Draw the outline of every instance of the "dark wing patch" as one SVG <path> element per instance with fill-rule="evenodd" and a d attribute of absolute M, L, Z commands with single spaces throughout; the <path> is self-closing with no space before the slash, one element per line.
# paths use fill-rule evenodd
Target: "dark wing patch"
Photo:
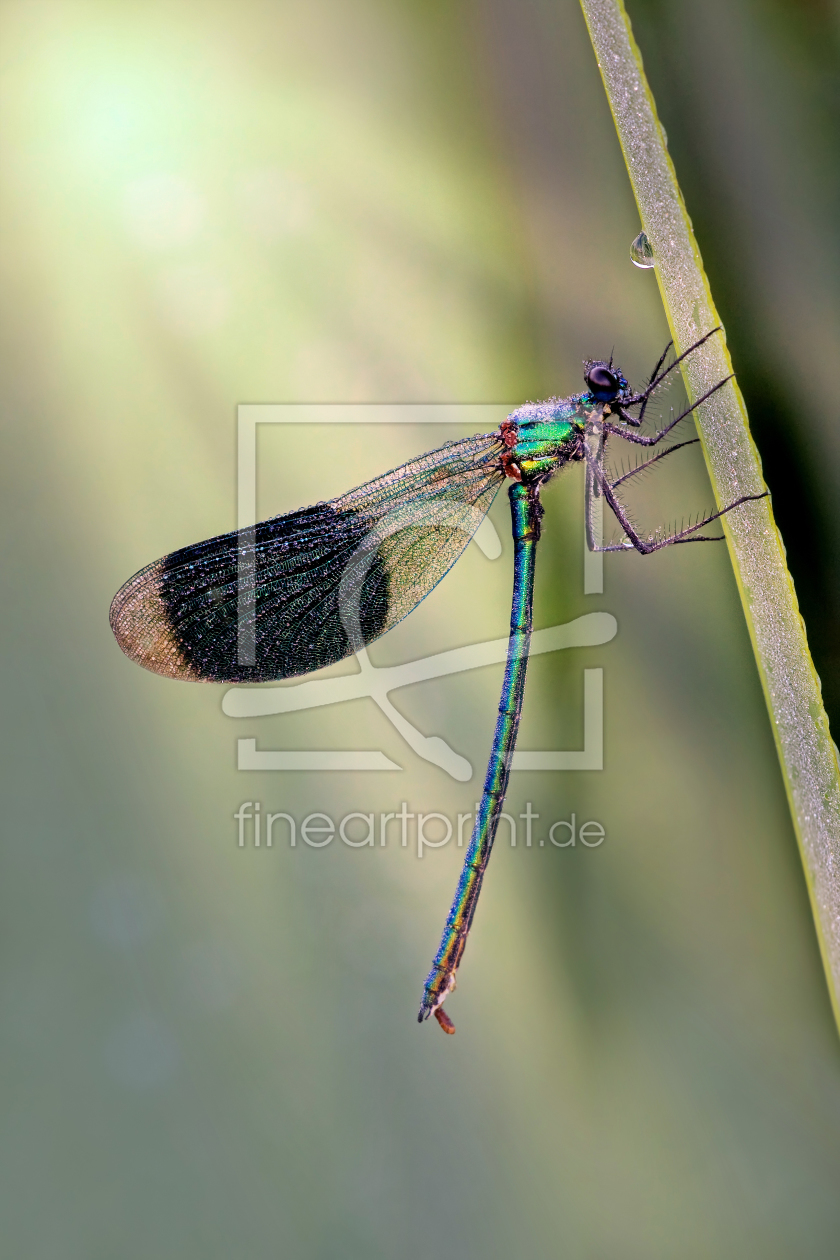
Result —
<path fill-rule="evenodd" d="M 137 573 L 117 594 L 111 608 L 111 626 L 124 653 L 145 667 L 166 676 L 216 682 L 258 682 L 299 676 L 341 660 L 397 623 L 431 590 L 463 551 L 504 477 L 499 460 L 501 445 L 496 435 L 483 435 L 444 446 L 336 499 L 264 521 L 249 530 L 234 531 L 176 551 Z"/>

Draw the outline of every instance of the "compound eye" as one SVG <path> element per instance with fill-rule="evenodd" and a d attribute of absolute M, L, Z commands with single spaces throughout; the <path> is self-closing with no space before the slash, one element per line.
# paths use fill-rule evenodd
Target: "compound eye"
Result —
<path fill-rule="evenodd" d="M 618 393 L 619 381 L 617 374 L 604 365 L 595 365 L 587 374 L 586 381 L 590 389 L 596 393 Z"/>

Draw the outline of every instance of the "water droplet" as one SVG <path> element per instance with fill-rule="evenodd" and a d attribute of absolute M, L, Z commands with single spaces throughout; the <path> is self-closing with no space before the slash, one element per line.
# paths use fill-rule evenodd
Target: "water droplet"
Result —
<path fill-rule="evenodd" d="M 641 231 L 633 241 L 630 248 L 630 256 L 633 264 L 642 269 L 647 269 L 656 266 L 652 247 L 644 231 Z"/>

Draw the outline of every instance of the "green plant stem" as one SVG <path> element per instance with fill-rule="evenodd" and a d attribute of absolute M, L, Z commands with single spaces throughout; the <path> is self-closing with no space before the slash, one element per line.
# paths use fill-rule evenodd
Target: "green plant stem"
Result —
<path fill-rule="evenodd" d="M 745 505 L 722 520 L 764 691 L 805 873 L 835 1017 L 840 1028 L 840 770 L 795 594 L 769 498 Z M 720 323 L 700 256 L 624 5 L 618 0 L 580 0 L 645 231 L 652 246 L 661 295 L 678 354 Z M 766 489 L 740 389 L 734 379 L 694 412 L 718 506 Z M 711 338 L 683 364 L 684 380 L 692 401 L 733 371 L 723 334 Z"/>

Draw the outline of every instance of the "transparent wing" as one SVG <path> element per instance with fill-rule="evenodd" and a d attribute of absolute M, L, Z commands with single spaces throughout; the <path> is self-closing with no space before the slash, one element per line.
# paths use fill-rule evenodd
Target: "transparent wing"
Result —
<path fill-rule="evenodd" d="M 112 603 L 109 620 L 119 645 L 128 656 L 150 670 L 170 677 L 219 682 L 256 682 L 299 676 L 338 661 L 393 627 L 425 597 L 458 558 L 481 521 L 504 477 L 499 458 L 503 448 L 497 433 L 451 442 L 337 498 L 183 548 L 144 568 L 123 586 Z"/>

